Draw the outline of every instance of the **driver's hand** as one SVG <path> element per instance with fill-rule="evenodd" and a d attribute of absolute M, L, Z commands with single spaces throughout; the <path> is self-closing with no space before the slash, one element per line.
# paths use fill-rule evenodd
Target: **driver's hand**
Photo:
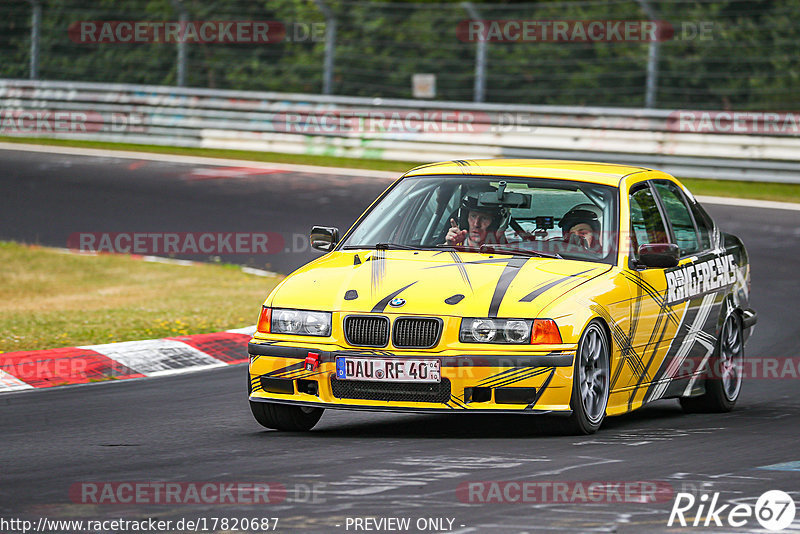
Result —
<path fill-rule="evenodd" d="M 451 218 L 450 223 L 451 227 L 449 229 L 445 239 L 447 244 L 452 245 L 458 245 L 463 243 L 469 231 L 465 230 L 459 230 L 458 226 L 455 221 L 455 220 Z"/>
<path fill-rule="evenodd" d="M 587 242 L 584 237 L 578 234 L 574 233 L 569 233 L 567 240 L 567 246 L 577 248 L 580 250 L 588 250 L 589 247 Z"/>

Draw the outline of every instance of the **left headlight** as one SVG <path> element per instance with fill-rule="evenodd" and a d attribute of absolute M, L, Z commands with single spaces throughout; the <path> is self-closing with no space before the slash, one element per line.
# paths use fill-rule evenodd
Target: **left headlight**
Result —
<path fill-rule="evenodd" d="M 562 344 L 562 339 L 557 325 L 553 319 L 509 319 L 487 318 L 463 318 L 460 325 L 459 340 L 463 343 L 488 343 L 511 344 Z"/>
<path fill-rule="evenodd" d="M 278 309 L 272 308 L 268 329 L 265 333 L 305 335 L 316 336 L 329 336 L 331 333 L 332 313 L 328 312 L 311 311 L 291 309 Z M 258 331 L 262 331 L 260 327 Z"/>

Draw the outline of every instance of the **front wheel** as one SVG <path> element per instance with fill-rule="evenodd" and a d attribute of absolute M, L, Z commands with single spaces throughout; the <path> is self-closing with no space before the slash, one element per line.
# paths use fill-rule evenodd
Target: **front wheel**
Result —
<path fill-rule="evenodd" d="M 604 419 L 609 396 L 610 356 L 609 342 L 604 328 L 598 320 L 593 320 L 585 329 L 580 339 L 576 355 L 573 378 L 573 385 L 570 406 L 572 410 L 572 415 L 561 422 L 562 430 L 570 434 L 584 435 L 596 432 L 600 427 Z"/>
<path fill-rule="evenodd" d="M 285 431 L 290 431 L 299 432 L 311 430 L 316 424 L 322 416 L 324 409 L 318 408 L 299 406 L 293 406 L 276 403 L 249 401 L 252 414 L 258 423 L 267 428 Z"/>
<path fill-rule="evenodd" d="M 715 413 L 728 412 L 732 410 L 737 400 L 741 390 L 744 353 L 743 328 L 739 316 L 735 313 L 731 313 L 725 320 L 714 354 L 709 362 L 710 370 L 705 381 L 705 392 L 702 396 L 680 398 L 680 405 L 686 413 Z"/>

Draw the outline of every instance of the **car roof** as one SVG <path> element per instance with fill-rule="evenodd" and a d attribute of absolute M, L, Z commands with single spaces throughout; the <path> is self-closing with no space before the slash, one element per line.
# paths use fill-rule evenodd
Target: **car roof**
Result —
<path fill-rule="evenodd" d="M 480 159 L 478 160 L 457 160 L 427 164 L 410 170 L 403 176 L 444 175 L 474 175 L 554 178 L 597 183 L 607 185 L 618 186 L 620 179 L 629 174 L 652 170 L 642 167 L 594 162 L 540 159 Z"/>

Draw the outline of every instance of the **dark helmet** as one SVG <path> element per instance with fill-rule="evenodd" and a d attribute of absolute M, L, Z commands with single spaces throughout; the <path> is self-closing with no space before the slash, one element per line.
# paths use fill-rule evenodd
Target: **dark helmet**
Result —
<path fill-rule="evenodd" d="M 573 208 L 563 216 L 558 225 L 566 235 L 574 225 L 583 223 L 589 225 L 594 233 L 599 236 L 601 228 L 599 219 L 596 213 L 588 209 L 577 208 Z"/>
<path fill-rule="evenodd" d="M 470 192 L 462 199 L 459 212 L 459 228 L 469 228 L 468 218 L 470 210 L 488 214 L 492 217 L 492 221 L 486 230 L 489 232 L 497 232 L 505 222 L 508 216 L 508 210 L 504 208 L 500 207 L 478 206 L 478 199 L 479 192 Z"/>

